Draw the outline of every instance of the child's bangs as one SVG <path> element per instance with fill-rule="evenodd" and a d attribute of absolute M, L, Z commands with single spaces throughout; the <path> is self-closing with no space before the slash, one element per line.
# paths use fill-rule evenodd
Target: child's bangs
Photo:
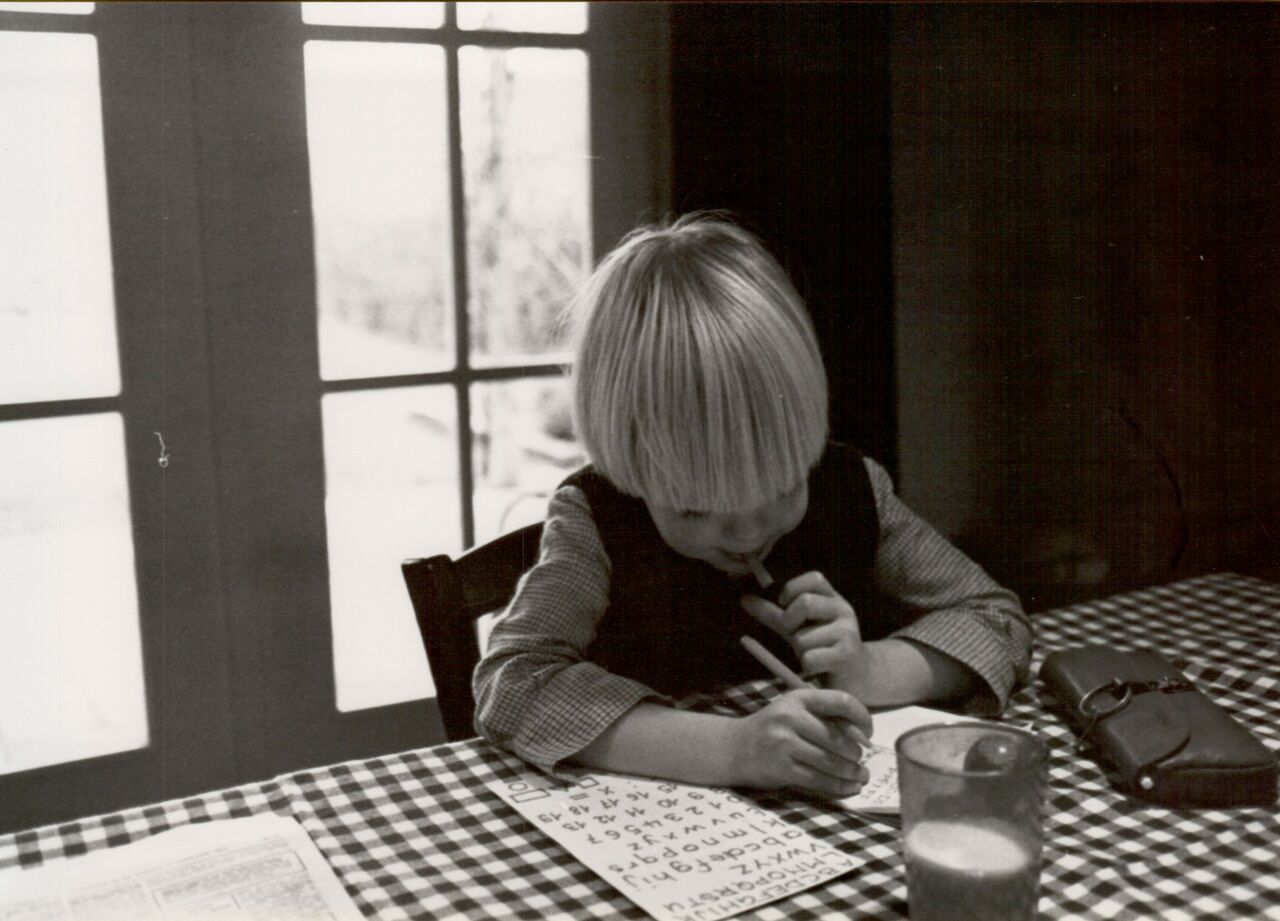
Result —
<path fill-rule="evenodd" d="M 662 463 L 662 474 L 653 476 L 643 495 L 651 501 L 670 508 L 712 513 L 732 513 L 748 511 L 763 505 L 792 489 L 806 477 L 821 455 L 824 438 L 804 439 L 790 427 L 779 434 L 777 425 L 753 429 L 744 421 L 739 428 L 728 430 L 729 426 L 710 426 L 709 436 L 699 437 L 695 425 L 670 434 L 685 442 L 657 452 L 681 459 Z M 684 471 L 684 475 L 670 475 L 673 470 Z M 659 473 L 655 463 L 652 472 Z"/>
<path fill-rule="evenodd" d="M 779 266 L 749 235 L 728 226 L 693 222 L 667 231 L 639 235 L 612 254 L 595 274 L 583 302 L 594 309 L 579 341 L 575 372 L 575 413 L 581 439 L 597 469 L 624 492 L 668 508 L 717 513 L 746 511 L 761 506 L 798 485 L 820 458 L 827 439 L 827 388 L 820 350 L 802 303 Z"/>
<path fill-rule="evenodd" d="M 822 454 L 827 434 L 825 377 L 818 357 L 797 329 L 764 328 L 746 322 L 697 331 L 683 341 L 681 361 L 659 361 L 671 372 L 652 382 L 653 390 L 644 401 L 651 407 L 666 407 L 665 418 L 646 419 L 636 448 L 640 493 L 654 503 L 673 508 L 717 513 L 746 511 L 766 503 L 799 484 Z"/>

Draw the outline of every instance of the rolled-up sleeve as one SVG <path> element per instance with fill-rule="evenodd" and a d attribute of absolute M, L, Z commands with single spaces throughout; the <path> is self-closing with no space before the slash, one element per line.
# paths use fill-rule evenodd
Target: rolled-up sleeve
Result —
<path fill-rule="evenodd" d="M 1017 596 L 993 580 L 979 565 L 960 551 L 898 499 L 887 471 L 869 458 L 865 461 L 871 479 L 882 530 L 875 560 L 874 575 L 877 589 L 900 604 L 910 622 L 892 634 L 950 656 L 973 671 L 985 685 L 967 704 L 971 713 L 994 714 L 1003 710 L 1013 689 L 1028 676 L 1033 631 Z"/>
<path fill-rule="evenodd" d="M 604 670 L 583 657 L 608 606 L 610 564 L 584 494 L 575 487 L 562 487 L 551 497 L 537 564 L 522 577 L 511 603 L 492 628 L 487 651 L 473 675 L 478 734 L 548 772 L 560 761 L 582 750 L 639 701 L 658 695 L 647 686 Z"/>

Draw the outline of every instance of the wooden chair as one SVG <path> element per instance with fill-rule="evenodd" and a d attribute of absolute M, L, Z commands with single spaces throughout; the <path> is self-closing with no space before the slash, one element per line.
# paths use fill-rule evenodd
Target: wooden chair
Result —
<path fill-rule="evenodd" d="M 509 533 L 453 559 L 446 555 L 404 561 L 401 566 L 437 692 L 437 701 L 449 742 L 472 737 L 475 703 L 471 688 L 472 673 L 480 657 L 476 620 L 503 607 L 510 601 L 520 576 L 537 561 L 543 524 L 535 523 Z"/>

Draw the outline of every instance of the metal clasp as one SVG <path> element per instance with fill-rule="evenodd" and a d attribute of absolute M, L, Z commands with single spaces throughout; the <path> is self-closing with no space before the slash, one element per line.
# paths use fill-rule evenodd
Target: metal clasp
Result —
<path fill-rule="evenodd" d="M 1087 692 L 1078 705 L 1078 710 L 1086 719 L 1077 742 L 1077 751 L 1082 751 L 1086 747 L 1087 738 L 1098 722 L 1111 716 L 1128 706 L 1134 695 L 1149 692 L 1172 693 L 1193 689 L 1194 685 L 1184 678 L 1165 678 L 1147 681 L 1126 681 L 1117 677 Z M 1106 693 L 1116 699 L 1110 706 L 1092 707 L 1099 695 Z"/>
<path fill-rule="evenodd" d="M 1133 693 L 1128 683 L 1118 677 L 1093 689 L 1084 695 L 1078 706 L 1079 711 L 1087 720 L 1081 730 L 1077 745 L 1077 751 L 1083 751 L 1087 743 L 1087 739 L 1099 720 L 1108 717 L 1121 710 L 1129 704 Z M 1092 706 L 1100 695 L 1106 693 L 1115 698 L 1115 702 L 1108 706 L 1095 709 Z"/>

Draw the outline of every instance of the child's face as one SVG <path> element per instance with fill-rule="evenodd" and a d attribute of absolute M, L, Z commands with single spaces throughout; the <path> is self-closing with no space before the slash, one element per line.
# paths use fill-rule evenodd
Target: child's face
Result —
<path fill-rule="evenodd" d="M 764 558 L 779 539 L 797 526 L 806 514 L 808 497 L 807 481 L 802 480 L 797 486 L 761 506 L 739 513 L 715 513 L 677 509 L 646 502 L 650 515 L 663 539 L 673 550 L 687 557 L 703 561 L 726 573 L 740 575 L 750 573 L 747 557 Z"/>

